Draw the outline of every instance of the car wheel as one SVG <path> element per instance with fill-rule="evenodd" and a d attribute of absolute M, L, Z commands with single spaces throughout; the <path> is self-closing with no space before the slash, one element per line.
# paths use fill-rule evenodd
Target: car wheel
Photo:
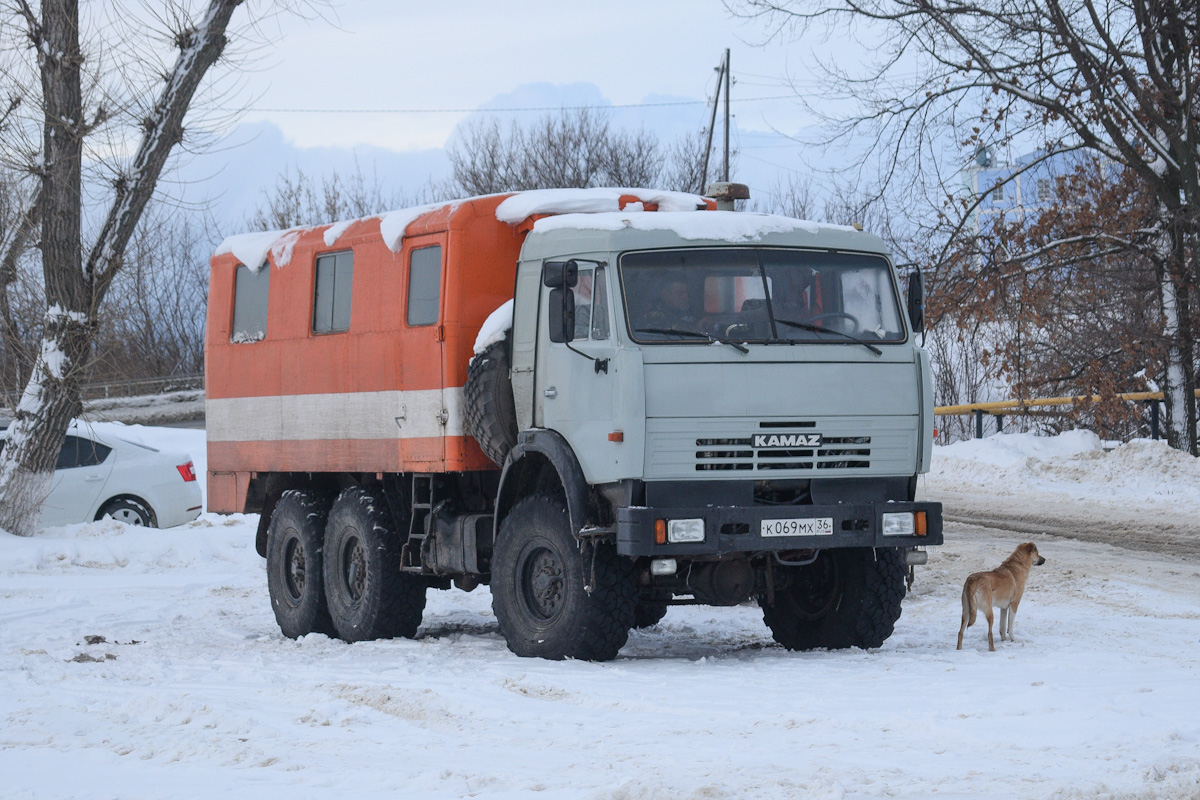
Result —
<path fill-rule="evenodd" d="M 324 549 L 324 579 L 329 611 L 339 637 L 349 642 L 398 637 L 413 638 L 421 622 L 426 599 L 426 586 L 420 577 L 400 571 L 401 542 L 384 513 L 384 502 L 358 486 L 343 491 L 334 503 L 326 525 Z"/>
<path fill-rule="evenodd" d="M 583 549 L 571 531 L 566 506 L 557 494 L 536 494 L 518 503 L 503 521 L 492 564 L 493 611 L 510 650 L 520 656 L 560 660 L 566 658 L 601 661 L 613 659 L 625 643 L 635 619 L 637 589 L 631 564 L 617 554 L 611 542 L 597 542 Z"/>
<path fill-rule="evenodd" d="M 147 505 L 139 501 L 129 498 L 120 498 L 110 501 L 103 506 L 95 519 L 100 520 L 107 516 L 117 521 L 133 526 L 157 527 L 157 520 L 151 508 Z"/>
<path fill-rule="evenodd" d="M 315 632 L 333 635 L 334 629 L 327 610 L 322 571 L 322 551 L 325 523 L 330 505 L 330 495 L 324 492 L 290 490 L 283 493 L 271 513 L 266 548 L 268 590 L 278 625 L 285 636 L 296 638 Z"/>

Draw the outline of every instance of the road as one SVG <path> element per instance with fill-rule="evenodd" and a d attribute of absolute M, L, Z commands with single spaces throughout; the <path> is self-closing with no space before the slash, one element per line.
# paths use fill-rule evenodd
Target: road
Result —
<path fill-rule="evenodd" d="M 1023 502 L 1010 497 L 981 495 L 941 489 L 935 497 L 943 503 L 945 519 L 950 523 L 1032 536 L 1049 535 L 1089 542 L 1103 543 L 1126 549 L 1166 554 L 1192 562 L 1200 562 L 1200 518 L 1168 508 L 1128 508 L 1115 503 L 1075 502 L 1044 498 L 1028 498 Z"/>

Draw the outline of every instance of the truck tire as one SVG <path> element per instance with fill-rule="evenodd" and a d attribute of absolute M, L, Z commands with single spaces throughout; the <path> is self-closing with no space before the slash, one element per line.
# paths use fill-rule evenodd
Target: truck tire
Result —
<path fill-rule="evenodd" d="M 639 599 L 635 609 L 634 628 L 639 630 L 653 626 L 664 618 L 668 610 L 668 604 L 654 601 L 658 599 L 670 599 L 671 595 L 669 592 L 651 599 Z"/>
<path fill-rule="evenodd" d="M 557 494 L 539 493 L 520 501 L 503 521 L 492 562 L 493 610 L 509 649 L 519 656 L 559 660 L 567 658 L 602 662 L 614 658 L 627 640 L 634 618 L 637 595 L 633 566 L 618 555 L 610 542 L 597 542 L 583 548 L 572 534 L 565 502 Z M 590 579 L 595 584 L 590 594 L 584 589 Z"/>
<path fill-rule="evenodd" d="M 465 403 L 465 419 L 467 432 L 477 441 L 485 454 L 498 466 L 502 466 L 509 452 L 516 443 L 517 427 L 513 393 L 510 375 L 511 329 L 502 340 L 492 344 L 470 362 L 467 379 L 464 389 Z"/>
<path fill-rule="evenodd" d="M 348 642 L 398 637 L 412 638 L 420 625 L 425 604 L 425 584 L 417 577 L 400 571 L 400 538 L 390 529 L 383 501 L 360 487 L 352 487 L 341 492 L 329 512 L 324 541 L 324 581 L 330 616 L 338 636 Z"/>
<path fill-rule="evenodd" d="M 315 632 L 333 635 L 334 630 L 328 611 L 324 588 L 322 558 L 324 530 L 331 499 L 325 492 L 288 490 L 282 494 L 272 512 L 267 533 L 266 554 L 269 595 L 278 625 L 285 636 L 296 638 Z"/>
<path fill-rule="evenodd" d="M 862 648 L 878 648 L 890 636 L 901 613 L 901 603 L 905 593 L 905 567 L 900 549 L 840 548 L 822 551 L 814 563 L 803 567 L 791 567 L 790 585 L 774 593 L 774 604 L 768 603 L 765 597 L 760 598 L 764 619 L 775 640 L 790 650 Z"/>

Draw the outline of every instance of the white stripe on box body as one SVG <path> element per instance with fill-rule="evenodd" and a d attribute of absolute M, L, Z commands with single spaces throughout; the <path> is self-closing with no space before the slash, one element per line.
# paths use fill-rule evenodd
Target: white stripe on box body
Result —
<path fill-rule="evenodd" d="M 464 436 L 464 396 L 462 386 L 441 390 L 424 390 L 333 393 L 206 399 L 206 427 L 208 441 L 233 441 L 362 440 L 427 438 L 445 436 Z"/>

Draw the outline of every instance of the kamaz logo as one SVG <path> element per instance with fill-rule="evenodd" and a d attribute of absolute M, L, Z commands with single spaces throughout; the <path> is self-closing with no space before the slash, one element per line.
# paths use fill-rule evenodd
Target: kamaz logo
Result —
<path fill-rule="evenodd" d="M 753 447 L 761 449 L 780 448 L 816 448 L 822 445 L 822 435 L 815 434 L 758 434 L 753 436 Z"/>

